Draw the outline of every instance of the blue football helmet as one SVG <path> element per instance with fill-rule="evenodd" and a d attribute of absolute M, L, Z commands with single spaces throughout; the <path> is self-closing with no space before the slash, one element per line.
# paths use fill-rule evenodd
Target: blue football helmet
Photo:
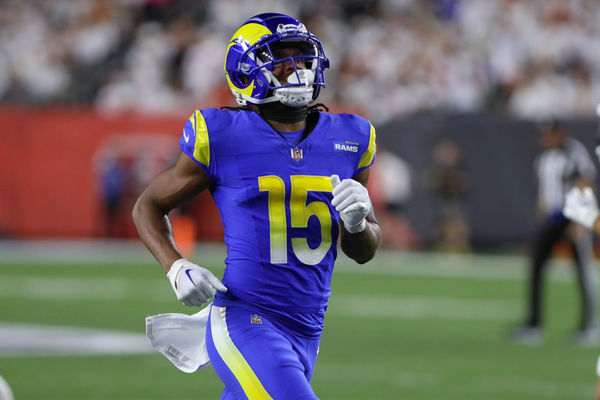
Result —
<path fill-rule="evenodd" d="M 309 104 L 317 98 L 321 89 L 325 86 L 324 70 L 329 67 L 329 61 L 326 57 L 319 39 L 308 31 L 304 25 L 294 18 L 282 14 L 272 13 L 265 13 L 250 18 L 234 33 L 227 47 L 225 63 L 226 79 L 239 105 L 269 103 L 278 101 L 284 104 L 295 107 Z M 281 84 L 272 72 L 276 65 L 290 60 L 294 70 L 287 79 L 287 83 Z M 296 55 L 278 58 L 280 48 L 293 48 L 301 50 L 295 52 Z M 298 68 L 298 64 L 302 65 L 306 68 Z"/>

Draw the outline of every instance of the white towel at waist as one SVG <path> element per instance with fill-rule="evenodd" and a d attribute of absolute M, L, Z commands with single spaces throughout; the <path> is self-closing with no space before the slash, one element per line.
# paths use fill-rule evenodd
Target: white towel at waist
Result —
<path fill-rule="evenodd" d="M 177 368 L 186 373 L 192 373 L 207 366 L 210 362 L 206 346 L 206 329 L 211 306 L 210 304 L 199 312 L 192 315 L 177 313 L 168 313 L 146 317 L 146 334 L 152 346 L 173 363 Z"/>

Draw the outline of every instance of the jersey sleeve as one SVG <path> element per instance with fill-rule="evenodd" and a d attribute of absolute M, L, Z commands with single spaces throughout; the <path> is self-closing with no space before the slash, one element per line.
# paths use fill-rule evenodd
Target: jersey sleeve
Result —
<path fill-rule="evenodd" d="M 353 176 L 356 176 L 366 169 L 370 167 L 374 163 L 376 156 L 376 131 L 372 124 L 368 120 L 364 120 L 368 125 L 368 134 L 364 128 L 362 133 L 361 131 L 361 144 L 360 148 L 361 150 L 360 159 L 356 170 Z"/>
<path fill-rule="evenodd" d="M 203 114 L 200 110 L 195 110 L 184 125 L 182 136 L 179 143 L 181 151 L 202 167 L 214 182 L 216 178 L 216 174 L 214 166 L 211 162 L 211 148 L 210 137 L 206 121 Z"/>

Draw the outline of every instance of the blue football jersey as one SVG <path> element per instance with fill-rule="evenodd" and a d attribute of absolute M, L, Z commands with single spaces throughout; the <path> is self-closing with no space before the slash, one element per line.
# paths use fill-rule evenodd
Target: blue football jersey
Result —
<path fill-rule="evenodd" d="M 211 193 L 220 213 L 224 228 L 227 251 L 226 266 L 223 281 L 230 295 L 250 303 L 292 312 L 312 312 L 325 310 L 330 293 L 330 282 L 337 251 L 336 245 L 339 232 L 339 214 L 331 204 L 332 194 L 330 175 L 337 174 L 341 180 L 354 177 L 373 163 L 375 156 L 375 129 L 366 119 L 352 114 L 335 114 L 321 113 L 318 121 L 311 134 L 296 146 L 281 136 L 255 112 L 212 109 L 196 110 L 185 125 L 180 143 L 181 150 L 203 168 L 213 182 Z"/>

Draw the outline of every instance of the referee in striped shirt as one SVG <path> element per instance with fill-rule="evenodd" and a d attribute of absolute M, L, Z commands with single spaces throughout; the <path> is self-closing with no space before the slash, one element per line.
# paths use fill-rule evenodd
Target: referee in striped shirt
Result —
<path fill-rule="evenodd" d="M 581 319 L 575 334 L 576 344 L 589 345 L 595 344 L 597 337 L 595 311 L 595 292 L 596 280 L 591 233 L 563 216 L 562 210 L 566 193 L 574 186 L 592 186 L 595 179 L 596 171 L 590 155 L 582 144 L 573 138 L 567 136 L 561 124 L 556 120 L 541 127 L 541 143 L 543 150 L 534 163 L 538 186 L 537 212 L 539 224 L 532 246 L 527 317 L 523 325 L 516 328 L 512 337 L 519 343 L 535 345 L 541 343 L 544 337 L 542 327 L 543 274 L 554 247 L 562 239 L 569 245 L 576 270 L 581 297 Z"/>

